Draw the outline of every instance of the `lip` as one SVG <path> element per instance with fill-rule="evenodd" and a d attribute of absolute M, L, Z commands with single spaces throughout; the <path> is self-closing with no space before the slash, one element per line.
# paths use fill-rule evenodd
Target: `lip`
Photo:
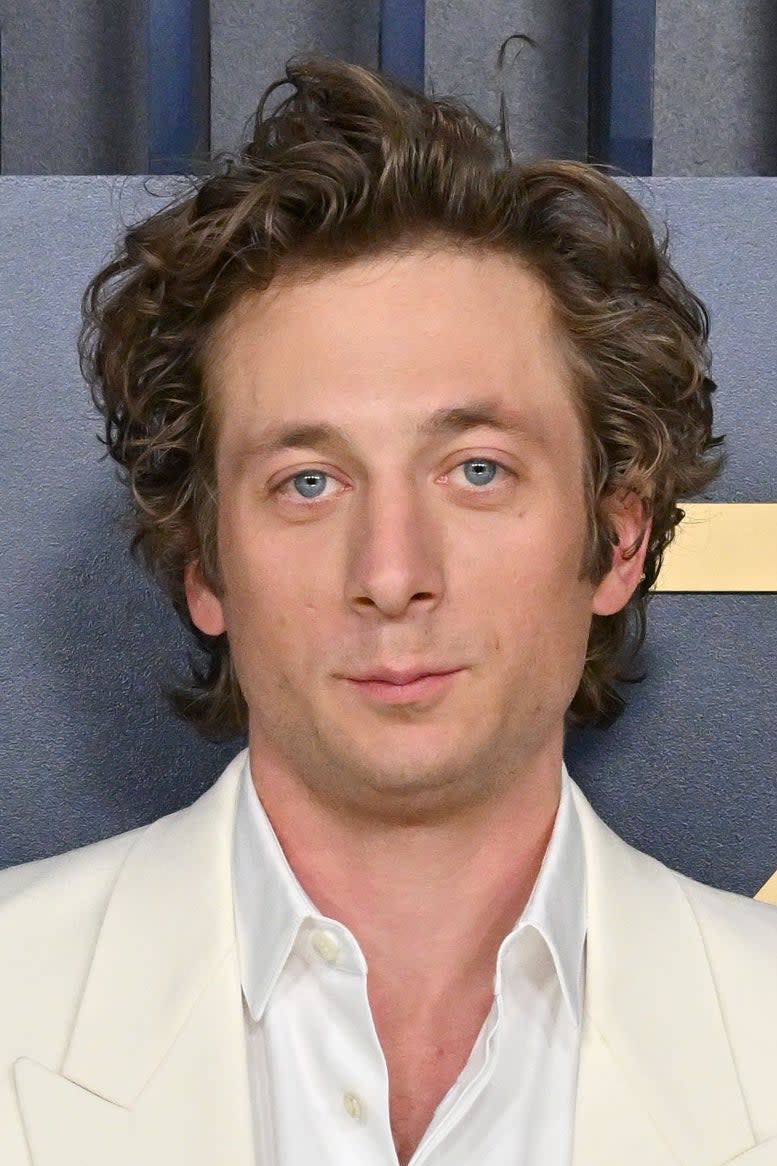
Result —
<path fill-rule="evenodd" d="M 420 666 L 401 669 L 387 668 L 376 668 L 367 673 L 345 677 L 348 679 L 359 683 L 368 682 L 379 682 L 397 685 L 407 685 L 423 677 L 447 675 L 459 670 L 457 667 L 443 666 Z"/>
<path fill-rule="evenodd" d="M 383 704 L 394 705 L 427 701 L 444 692 L 453 680 L 463 670 L 458 668 L 441 671 L 420 671 L 416 668 L 403 670 L 379 669 L 364 677 L 348 677 L 344 678 L 364 695 Z"/>

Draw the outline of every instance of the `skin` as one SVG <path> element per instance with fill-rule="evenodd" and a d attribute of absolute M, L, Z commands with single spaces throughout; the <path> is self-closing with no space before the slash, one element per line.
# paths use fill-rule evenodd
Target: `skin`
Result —
<path fill-rule="evenodd" d="M 192 563 L 185 581 L 194 624 L 211 635 L 226 630 L 249 713 L 249 752 L 255 787 L 296 875 L 319 909 L 350 927 L 367 958 L 369 999 L 389 1070 L 392 1119 L 400 1160 L 407 1160 L 437 1105 L 465 1062 L 491 1003 L 497 949 L 529 898 L 551 832 L 559 800 L 565 713 L 580 681 L 592 614 L 611 614 L 625 605 L 640 579 L 647 534 L 631 560 L 614 548 L 612 568 L 597 585 L 581 576 L 587 530 L 583 484 L 583 435 L 544 289 L 537 278 L 509 257 L 450 248 L 361 261 L 309 280 L 276 280 L 266 293 L 246 295 L 219 326 L 212 350 L 210 388 L 217 419 L 218 550 L 222 583 L 216 593 Z M 389 705 L 347 678 L 378 666 L 457 669 L 435 694 Z M 483 422 L 461 431 L 427 431 L 430 418 L 463 406 L 488 410 L 517 426 L 510 430 Z M 268 451 L 262 443 L 278 426 L 331 425 L 335 438 Z M 612 499 L 612 523 L 624 548 L 643 534 L 643 513 L 632 495 Z M 303 470 L 319 496 L 305 500 Z"/>

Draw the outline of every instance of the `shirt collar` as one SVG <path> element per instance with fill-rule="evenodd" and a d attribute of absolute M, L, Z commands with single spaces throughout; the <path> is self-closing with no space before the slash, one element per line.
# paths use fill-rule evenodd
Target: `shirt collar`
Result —
<path fill-rule="evenodd" d="M 233 875 L 235 918 L 243 991 L 252 1016 L 256 1021 L 261 1018 L 274 986 L 290 954 L 301 926 L 309 919 L 320 919 L 319 913 L 293 873 L 252 782 L 247 751 L 240 779 L 235 827 Z"/>
<path fill-rule="evenodd" d="M 581 1025 L 584 982 L 584 948 L 587 928 L 586 909 L 585 862 L 581 827 L 572 794 L 572 781 L 566 766 L 562 764 L 560 800 L 551 836 L 530 897 L 518 921 L 500 945 L 494 991 L 502 991 L 508 953 L 518 945 L 517 937 L 527 928 L 532 928 L 542 937 L 551 956 L 569 1012 L 576 1025 Z"/>
<path fill-rule="evenodd" d="M 366 967 L 350 932 L 338 922 L 321 915 L 300 884 L 290 866 L 253 785 L 247 750 L 239 786 L 233 857 L 234 910 L 243 990 L 252 1018 L 259 1021 L 302 927 L 309 925 L 338 931 L 343 939 L 347 970 L 358 971 Z M 495 981 L 495 993 L 503 992 L 506 962 L 524 928 L 532 928 L 542 937 L 551 956 L 567 1006 L 577 1026 L 581 1023 L 584 964 L 583 957 L 586 929 L 584 863 L 582 836 L 566 766 L 562 766 L 561 797 L 553 829 L 532 893 L 518 921 L 500 946 Z"/>

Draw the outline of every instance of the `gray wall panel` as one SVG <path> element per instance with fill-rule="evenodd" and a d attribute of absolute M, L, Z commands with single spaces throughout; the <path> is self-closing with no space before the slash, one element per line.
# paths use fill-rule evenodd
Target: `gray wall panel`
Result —
<path fill-rule="evenodd" d="M 713 374 L 720 388 L 715 401 L 718 430 L 728 434 L 729 464 L 708 496 L 723 501 L 772 501 L 777 499 L 777 353 L 774 324 L 777 307 L 777 183 L 769 179 L 680 179 L 654 178 L 649 184 L 634 180 L 623 182 L 627 189 L 642 201 L 658 232 L 669 222 L 672 257 L 689 284 L 709 306 L 712 324 Z"/>
<path fill-rule="evenodd" d="M 125 537 L 118 524 L 121 495 L 97 442 L 98 423 L 78 372 L 75 348 L 81 291 L 109 251 L 118 226 L 160 205 L 146 195 L 139 180 L 7 177 L 0 180 L 0 349 L 3 355 L 0 370 L 0 561 L 0 759 L 0 865 L 67 848 L 153 818 L 196 797 L 232 750 L 203 745 L 164 707 L 157 690 L 184 656 L 177 621 L 128 555 Z"/>
<path fill-rule="evenodd" d="M 666 175 L 765 175 L 777 172 L 777 94 L 773 81 L 777 67 L 777 11 L 770 0 L 720 0 L 711 16 L 707 0 L 657 0 L 654 171 Z M 462 97 L 487 119 L 497 121 L 501 91 L 505 93 L 515 154 L 585 158 L 587 147 L 588 51 L 590 0 L 574 5 L 524 0 L 509 5 L 502 0 L 473 5 L 460 0 L 428 0 L 426 32 L 426 91 Z M 368 64 L 377 64 L 377 0 L 363 6 L 343 3 L 323 7 L 318 0 L 296 0 L 290 5 L 270 5 L 259 10 L 247 0 L 213 0 L 213 134 L 219 148 L 233 145 L 262 88 L 279 74 L 288 56 L 299 51 L 320 50 Z M 510 45 L 502 73 L 497 69 L 498 46 L 514 32 L 531 36 L 537 47 Z"/>
<path fill-rule="evenodd" d="M 585 157 L 587 126 L 587 36 L 589 3 L 554 7 L 539 0 L 472 5 L 459 0 L 428 0 L 426 11 L 426 91 L 463 98 L 488 120 L 497 121 L 502 86 L 508 106 L 513 149 L 522 156 L 534 153 Z M 215 148 L 233 148 L 264 86 L 280 75 L 289 56 L 305 50 L 331 53 L 363 65 L 378 65 L 378 0 L 357 6 L 344 0 L 329 5 L 312 0 L 276 1 L 259 9 L 248 0 L 212 0 L 212 123 Z M 500 44 L 513 33 L 523 33 L 536 40 L 536 48 L 515 43 L 509 46 L 502 73 L 496 68 Z"/>
<path fill-rule="evenodd" d="M 2 149 L 0 167 L 4 174 L 109 173 L 143 172 L 147 167 L 145 93 L 145 0 L 0 0 L 0 21 L 2 25 Z"/>
<path fill-rule="evenodd" d="M 287 59 L 299 53 L 319 52 L 342 57 L 354 63 L 375 67 L 378 59 L 378 0 L 355 4 L 348 0 L 269 0 L 260 6 L 250 0 L 211 0 L 212 147 L 216 150 L 232 150 L 239 144 L 246 121 L 253 114 L 264 87 L 282 76 Z M 292 91 L 287 87 L 276 94 L 276 103 Z"/>
<path fill-rule="evenodd" d="M 628 709 L 612 729 L 576 731 L 569 736 L 566 752 L 568 767 L 604 818 L 628 841 L 696 879 L 752 896 L 777 868 L 777 679 L 772 663 L 777 655 L 777 595 L 658 595 L 650 607 L 648 639 L 640 663 L 647 676 L 643 683 L 622 686 Z"/>
<path fill-rule="evenodd" d="M 427 91 L 463 98 L 488 120 L 496 124 L 499 114 L 499 94 L 504 92 L 509 118 L 511 144 L 515 157 L 541 156 L 585 157 L 587 141 L 587 43 L 591 4 L 548 4 L 540 0 L 520 0 L 512 4 L 491 1 L 474 5 L 461 0 L 429 0 L 427 7 Z M 499 45 L 513 33 L 528 35 L 537 46 L 510 44 L 501 74 L 496 67 Z"/>
<path fill-rule="evenodd" d="M 2 172 L 7 174 L 139 172 L 146 167 L 145 47 L 145 0 L 0 0 L 2 39 Z M 657 0 L 654 169 L 660 175 L 760 175 L 777 173 L 777 87 L 777 7 L 769 0 Z M 498 118 L 500 91 L 505 89 L 515 153 L 585 157 L 587 133 L 587 61 L 590 0 L 574 5 L 540 0 L 491 0 L 474 6 L 462 0 L 427 0 L 427 89 L 463 97 L 488 119 Z M 249 0 L 211 0 L 212 46 L 212 130 L 215 149 L 234 148 L 263 88 L 279 76 L 287 59 L 296 52 L 321 51 L 369 65 L 378 64 L 378 0 L 288 0 L 257 5 Z M 501 75 L 496 67 L 499 45 L 514 32 L 534 37 L 537 47 L 510 48 Z"/>
<path fill-rule="evenodd" d="M 139 179 L 0 179 L 0 408 L 4 422 L 0 430 L 0 696 L 0 866 L 51 853 L 130 827 L 188 802 L 207 786 L 236 747 L 205 744 L 167 712 L 156 690 L 185 654 L 182 635 L 165 603 L 129 562 L 123 535 L 114 522 L 122 500 L 109 465 L 98 461 L 97 424 L 78 376 L 74 347 L 81 289 L 108 252 L 116 227 L 159 205 L 147 196 Z M 659 596 L 654 604 L 647 658 L 650 679 L 628 692 L 630 711 L 611 731 L 578 734 L 569 742 L 570 767 L 606 819 L 630 840 L 691 875 L 752 894 L 777 865 L 777 673 L 777 596 Z M 676 262 L 712 308 L 720 413 L 731 436 L 732 468 L 716 496 L 726 499 L 777 499 L 773 312 L 777 182 L 655 182 L 654 212 L 667 210 L 674 226 Z"/>
<path fill-rule="evenodd" d="M 777 173 L 777 85 L 777 6 L 770 0 L 668 0 L 656 0 L 656 41 L 654 173 L 664 175 L 768 175 Z"/>

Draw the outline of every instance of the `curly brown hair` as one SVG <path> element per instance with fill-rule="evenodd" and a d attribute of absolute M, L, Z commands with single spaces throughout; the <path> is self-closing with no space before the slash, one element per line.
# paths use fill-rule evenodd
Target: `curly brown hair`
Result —
<path fill-rule="evenodd" d="M 284 77 L 267 87 L 260 101 L 251 137 L 236 154 L 219 158 L 213 173 L 127 233 L 114 259 L 95 276 L 84 295 L 84 324 L 79 345 L 82 369 L 104 419 L 107 446 L 130 489 L 133 544 L 204 651 L 205 666 L 192 661 L 193 683 L 170 694 L 177 710 L 208 736 L 227 736 L 245 730 L 247 711 L 231 662 L 227 636 L 207 637 L 191 623 L 184 591 L 184 567 L 196 561 L 209 584 L 218 591 L 214 457 L 216 421 L 207 392 L 208 351 L 216 326 L 246 291 L 263 290 L 277 273 L 315 273 L 358 259 L 410 249 L 429 240 L 511 254 L 539 276 L 550 293 L 555 323 L 573 375 L 587 450 L 588 549 L 582 573 L 597 582 L 612 562 L 613 539 L 606 500 L 622 487 L 638 494 L 652 522 L 643 577 L 628 607 L 614 616 L 594 616 L 582 678 L 568 714 L 572 722 L 605 725 L 619 714 L 625 702 L 616 688 L 644 637 L 647 599 L 682 513 L 676 501 L 702 492 L 721 468 L 720 438 L 713 437 L 707 311 L 670 265 L 666 236 L 657 243 L 645 214 L 619 184 L 591 165 L 569 161 L 515 162 L 503 136 L 460 101 L 425 96 L 377 72 L 327 57 L 309 56 L 289 60 Z M 287 83 L 294 89 L 271 114 L 264 113 L 271 93 Z"/>

